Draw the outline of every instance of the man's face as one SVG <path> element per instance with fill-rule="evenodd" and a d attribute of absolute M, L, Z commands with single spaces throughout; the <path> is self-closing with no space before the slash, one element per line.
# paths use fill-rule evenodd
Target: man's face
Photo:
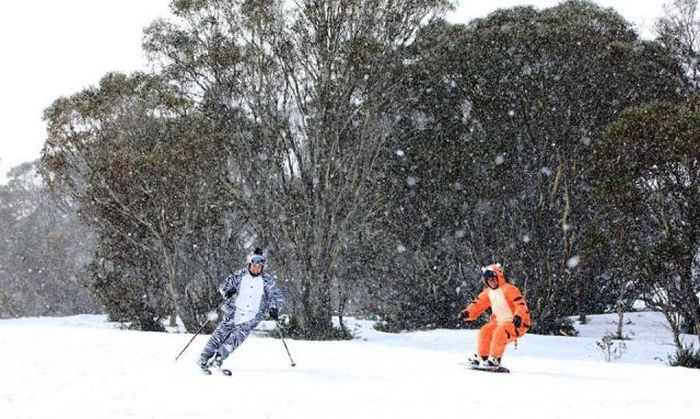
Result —
<path fill-rule="evenodd" d="M 259 275 L 262 271 L 263 268 L 262 265 L 251 263 L 249 268 L 251 273 L 254 275 Z"/>
<path fill-rule="evenodd" d="M 494 289 L 498 288 L 498 280 L 494 272 L 492 271 L 485 271 L 483 274 L 484 279 L 487 285 L 488 286 L 492 289 Z"/>

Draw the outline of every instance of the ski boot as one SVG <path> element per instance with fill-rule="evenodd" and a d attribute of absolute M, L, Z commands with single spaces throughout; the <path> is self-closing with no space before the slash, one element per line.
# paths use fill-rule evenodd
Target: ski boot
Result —
<path fill-rule="evenodd" d="M 216 354 L 212 359 L 210 365 L 214 368 L 221 368 L 222 362 L 223 362 L 222 358 L 220 354 Z"/>
<path fill-rule="evenodd" d="M 474 367 L 478 367 L 483 366 L 483 365 L 487 359 L 487 357 L 483 357 L 478 355 L 479 354 L 475 354 L 469 358 L 467 362 L 469 366 Z"/>
<path fill-rule="evenodd" d="M 484 366 L 488 368 L 498 369 L 501 365 L 500 358 L 496 358 L 492 356 L 489 356 L 487 360 L 484 361 Z"/>
<path fill-rule="evenodd" d="M 211 362 L 211 366 L 216 369 L 224 375 L 228 376 L 233 375 L 231 371 L 225 368 L 222 368 L 223 359 L 221 355 L 217 353 L 214 357 Z"/>
<path fill-rule="evenodd" d="M 198 364 L 203 373 L 207 375 L 211 375 L 211 371 L 209 368 L 209 359 L 203 356 L 201 356 L 199 360 Z"/>

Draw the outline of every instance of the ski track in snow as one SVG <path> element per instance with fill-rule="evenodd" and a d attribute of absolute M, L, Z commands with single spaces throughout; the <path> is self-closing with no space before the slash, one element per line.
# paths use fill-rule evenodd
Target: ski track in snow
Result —
<path fill-rule="evenodd" d="M 668 367 L 665 362 L 674 349 L 662 316 L 657 313 L 631 313 L 624 332 L 633 334 L 620 361 L 605 363 L 595 343 L 606 330 L 615 330 L 614 315 L 589 316 L 590 323 L 578 326 L 580 338 L 528 335 L 520 341 L 517 351 L 510 344 L 503 361 L 512 374 L 492 374 L 468 369 L 462 364 L 475 348 L 476 330 L 440 330 L 394 334 L 373 331 L 370 321 L 351 321 L 358 339 L 350 341 L 315 342 L 287 340 L 297 366 L 292 368 L 281 341 L 256 332 L 223 364 L 234 372 L 232 377 L 201 374 L 195 360 L 209 336 L 198 336 L 177 363 L 173 360 L 192 335 L 137 332 L 117 329 L 102 316 L 86 315 L 57 318 L 32 318 L 0 321 L 0 418 L 257 418 L 419 418 L 494 417 L 591 419 L 596 418 L 696 418 L 699 407 L 700 370 Z"/>

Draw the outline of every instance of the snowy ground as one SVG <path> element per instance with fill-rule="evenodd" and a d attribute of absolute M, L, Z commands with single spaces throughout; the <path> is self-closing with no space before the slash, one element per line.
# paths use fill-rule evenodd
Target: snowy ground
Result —
<path fill-rule="evenodd" d="M 514 373 L 494 374 L 468 370 L 460 364 L 474 351 L 476 331 L 444 330 L 387 335 L 370 329 L 369 322 L 356 322 L 357 340 L 337 342 L 287 341 L 297 366 L 292 369 L 281 341 L 255 334 L 224 363 L 233 370 L 233 377 L 202 375 L 194 363 L 208 336 L 198 337 L 177 363 L 173 359 L 192 335 L 135 332 L 116 329 L 101 316 L 0 320 L 0 418 L 243 418 L 451 418 L 477 417 L 488 418 L 669 418 L 682 419 L 697 418 L 700 407 L 700 371 L 666 366 L 667 355 L 673 351 L 670 336 L 662 316 L 652 313 L 631 313 L 624 333 L 633 334 L 625 355 L 616 363 L 606 363 L 595 345 L 606 329 L 614 330 L 614 316 L 591 316 L 588 325 L 578 326 L 582 336 L 575 338 L 527 335 L 515 350 L 510 346 L 503 361 Z"/>

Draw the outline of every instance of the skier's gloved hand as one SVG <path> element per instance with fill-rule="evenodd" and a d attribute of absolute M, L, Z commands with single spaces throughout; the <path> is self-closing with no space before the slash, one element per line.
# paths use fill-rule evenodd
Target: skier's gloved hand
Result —
<path fill-rule="evenodd" d="M 460 320 L 466 322 L 470 321 L 469 318 L 469 312 L 465 309 L 460 312 L 459 317 Z"/>
<path fill-rule="evenodd" d="M 236 291 L 235 289 L 231 289 L 224 294 L 225 299 L 230 299 L 235 293 L 236 295 Z"/>
<path fill-rule="evenodd" d="M 513 324 L 514 324 L 516 328 L 520 328 L 522 325 L 522 320 L 521 316 L 517 315 L 515 315 L 513 319 Z"/>
<path fill-rule="evenodd" d="M 274 307 L 271 307 L 269 311 L 269 316 L 274 320 L 278 320 L 279 316 L 278 309 Z"/>

